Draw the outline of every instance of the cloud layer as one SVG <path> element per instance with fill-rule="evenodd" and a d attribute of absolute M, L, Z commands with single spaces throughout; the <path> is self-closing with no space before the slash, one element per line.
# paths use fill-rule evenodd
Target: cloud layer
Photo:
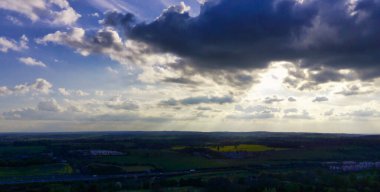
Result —
<path fill-rule="evenodd" d="M 71 25 L 75 23 L 81 16 L 81 15 L 76 12 L 69 4 L 68 0 L 30 0 L 26 1 L 22 0 L 2 0 L 0 3 L 0 9 L 3 9 L 19 13 L 25 16 L 33 22 L 40 21 L 55 25 Z"/>
<path fill-rule="evenodd" d="M 0 52 L 4 52 L 5 53 L 9 51 L 9 50 L 16 51 L 21 51 L 27 49 L 28 49 L 28 45 L 27 45 L 29 40 L 28 39 L 24 34 L 20 39 L 20 41 L 18 42 L 12 39 L 9 39 L 5 37 L 0 37 Z"/>
<path fill-rule="evenodd" d="M 107 23 L 124 25 L 127 38 L 146 43 L 160 52 L 169 52 L 177 55 L 183 59 L 187 65 L 206 70 L 215 69 L 258 69 L 267 67 L 270 61 L 300 61 L 302 67 L 315 68 L 327 67 L 333 70 L 344 69 L 355 69 L 362 80 L 380 76 L 380 70 L 378 70 L 380 50 L 379 37 L 380 28 L 378 24 L 380 8 L 380 2 L 376 0 L 359 0 L 355 1 L 341 0 L 332 1 L 328 0 L 269 0 L 265 1 L 255 0 L 250 1 L 242 0 L 220 0 L 218 1 L 208 1 L 202 5 L 200 14 L 195 17 L 191 17 L 183 5 L 175 6 L 168 8 L 154 21 L 150 23 L 140 23 L 134 24 L 129 13 L 123 16 L 116 17 L 113 13 L 106 19 Z"/>
<path fill-rule="evenodd" d="M 28 66 L 46 67 L 47 67 L 47 65 L 41 61 L 35 59 L 31 57 L 23 57 L 19 58 L 19 61 Z"/>

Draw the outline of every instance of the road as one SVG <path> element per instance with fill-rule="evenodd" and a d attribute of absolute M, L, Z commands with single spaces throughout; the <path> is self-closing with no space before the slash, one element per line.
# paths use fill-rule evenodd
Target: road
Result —
<path fill-rule="evenodd" d="M 92 181 L 110 179 L 130 178 L 153 177 L 163 177 L 178 176 L 199 173 L 216 172 L 214 171 L 226 170 L 225 168 L 221 169 L 222 168 L 217 168 L 213 169 L 193 170 L 177 171 L 167 172 L 135 173 L 122 174 L 112 175 L 74 175 L 52 176 L 30 177 L 17 178 L 6 180 L 0 180 L 0 185 L 8 185 L 21 184 L 42 183 L 62 182 L 83 181 Z"/>

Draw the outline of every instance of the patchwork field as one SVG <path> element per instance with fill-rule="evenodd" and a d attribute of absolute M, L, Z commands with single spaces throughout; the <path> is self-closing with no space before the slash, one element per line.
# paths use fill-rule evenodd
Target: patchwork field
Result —
<path fill-rule="evenodd" d="M 23 191 L 27 188 L 32 188 L 36 191 L 46 191 L 47 187 L 53 191 L 149 191 L 160 189 L 159 191 L 222 191 L 228 188 L 232 191 L 266 191 L 268 184 L 276 184 L 278 191 L 293 191 L 287 189 L 296 187 L 298 191 L 326 191 L 311 187 L 318 181 L 326 189 L 349 186 L 346 181 L 356 184 L 349 187 L 362 191 L 373 183 L 372 189 L 377 192 L 380 185 L 380 169 L 363 169 L 369 176 L 360 171 L 355 178 L 345 173 L 333 171 L 324 162 L 380 162 L 380 136 L 343 136 L 339 135 L 244 133 L 240 134 L 224 133 L 173 133 L 161 132 L 133 133 L 92 133 L 47 135 L 36 135 L 25 140 L 24 136 L 19 135 L 0 137 L 0 183 L 4 183 L 0 191 L 10 192 Z M 32 182 L 17 190 L 14 186 L 4 189 L 12 181 Z M 68 178 L 73 180 L 68 182 L 54 179 Z M 104 153 L 93 154 L 89 151 L 103 151 Z M 340 179 L 344 184 L 336 186 Z M 130 175 L 134 179 L 124 179 Z M 43 183 L 35 183 L 34 179 Z M 112 151 L 117 153 L 107 153 Z"/>
<path fill-rule="evenodd" d="M 3 177 L 10 177 L 29 176 L 34 176 L 55 175 L 59 175 L 72 174 L 73 170 L 71 166 L 67 164 L 52 164 L 50 165 L 31 166 L 23 167 L 0 167 L 0 178 Z"/>
<path fill-rule="evenodd" d="M 199 168 L 221 167 L 229 165 L 228 162 L 220 160 L 219 161 L 197 156 L 193 156 L 186 154 L 181 154 L 174 152 L 160 152 L 162 153 L 140 154 L 135 154 L 127 156 L 114 156 L 100 157 L 96 159 L 96 162 L 107 163 L 122 165 L 152 165 L 158 169 L 169 170 L 169 171 L 176 170 L 181 170 Z"/>

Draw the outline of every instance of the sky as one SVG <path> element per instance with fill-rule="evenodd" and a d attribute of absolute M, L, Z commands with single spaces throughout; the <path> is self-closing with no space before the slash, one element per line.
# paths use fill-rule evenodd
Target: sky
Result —
<path fill-rule="evenodd" d="M 358 133 L 367 134 L 380 133 L 380 25 L 380 0 L 160 0 L 0 0 L 0 132 L 60 132 L 93 131 L 235 131 L 243 132 L 252 131 L 345 133 Z"/>

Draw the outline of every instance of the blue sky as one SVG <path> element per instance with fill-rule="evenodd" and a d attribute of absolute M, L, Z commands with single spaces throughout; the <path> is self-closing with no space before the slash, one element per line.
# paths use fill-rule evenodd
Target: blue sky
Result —
<path fill-rule="evenodd" d="M 379 18 L 380 2 L 373 0 L 338 0 L 334 2 L 323 0 L 270 0 L 266 1 L 196 0 L 45 0 L 2 0 L 0 5 L 0 131 L 4 132 L 142 130 L 249 131 L 379 133 L 380 104 L 378 88 L 380 84 L 379 56 L 380 50 L 378 35 L 380 28 L 376 25 Z"/>

